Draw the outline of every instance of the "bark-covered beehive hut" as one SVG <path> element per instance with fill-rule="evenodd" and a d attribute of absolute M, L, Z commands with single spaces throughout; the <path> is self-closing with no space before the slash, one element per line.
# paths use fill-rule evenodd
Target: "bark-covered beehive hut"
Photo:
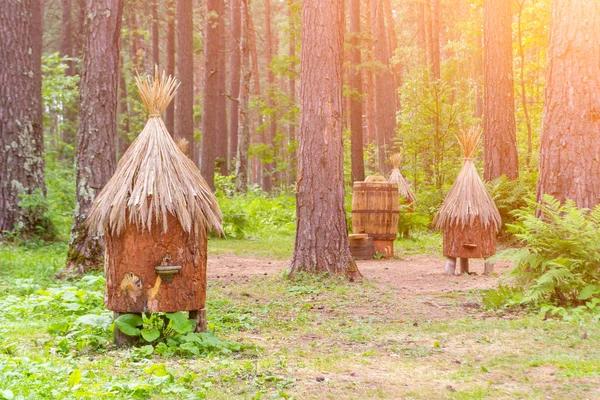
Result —
<path fill-rule="evenodd" d="M 105 270 L 106 280 L 105 305 L 117 315 L 123 313 L 190 311 L 190 317 L 197 320 L 197 330 L 205 329 L 206 272 L 207 262 L 207 235 L 210 229 L 222 233 L 222 217 L 216 199 L 195 165 L 176 145 L 160 116 L 175 95 L 178 85 L 176 79 L 155 73 L 154 77 L 135 78 L 143 102 L 149 114 L 145 127 L 122 157 L 114 174 L 95 201 L 88 220 L 89 231 L 105 236 Z"/>
<path fill-rule="evenodd" d="M 487 258 L 495 254 L 496 240 L 497 233 L 501 226 L 501 219 L 499 211 L 477 172 L 473 159 L 474 152 L 481 138 L 481 129 L 474 127 L 467 130 L 460 130 L 457 137 L 464 154 L 463 165 L 458 175 L 434 221 L 435 228 L 443 230 L 443 253 L 447 257 L 446 266 L 446 273 L 453 274 L 456 266 L 456 258 L 460 258 L 461 273 L 468 272 L 468 258 Z M 493 266 L 486 261 L 486 272 L 490 272 Z"/>

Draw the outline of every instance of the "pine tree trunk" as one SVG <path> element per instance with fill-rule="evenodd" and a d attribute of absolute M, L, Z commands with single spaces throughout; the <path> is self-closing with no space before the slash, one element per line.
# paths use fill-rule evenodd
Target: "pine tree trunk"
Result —
<path fill-rule="evenodd" d="M 175 0 L 167 0 L 166 6 L 167 8 L 167 23 L 166 46 L 166 72 L 168 75 L 175 76 Z M 166 109 L 165 118 L 165 124 L 167 129 L 172 136 L 174 135 L 174 102 L 171 102 Z"/>
<path fill-rule="evenodd" d="M 228 175 L 228 170 L 227 156 L 228 144 L 227 108 L 226 85 L 226 56 L 227 52 L 226 47 L 226 37 L 225 20 L 224 16 L 225 12 L 225 7 L 224 0 L 218 1 L 218 39 L 219 43 L 218 60 L 218 68 L 217 72 L 218 76 L 217 125 L 216 148 L 216 158 L 217 162 L 216 166 L 219 172 L 223 175 Z"/>
<path fill-rule="evenodd" d="M 361 46 L 361 42 L 360 37 L 361 33 L 360 20 L 360 0 L 352 0 L 350 7 L 350 43 L 351 47 L 350 54 L 350 66 L 351 70 L 350 83 L 352 91 L 351 102 L 351 154 L 352 181 L 364 181 L 363 138 L 363 115 L 362 98 L 363 94 L 362 85 Z"/>
<path fill-rule="evenodd" d="M 19 194 L 32 194 L 36 189 L 45 193 L 43 148 L 43 132 L 41 106 L 41 88 L 39 79 L 40 51 L 30 51 L 41 43 L 41 28 L 34 26 L 35 13 L 41 11 L 33 9 L 40 6 L 39 1 L 33 0 L 10 0 L 0 7 L 0 58 L 0 131 L 0 233 L 12 230 L 18 222 L 27 222 L 21 218 L 21 211 L 19 205 Z M 26 230 L 36 227 L 25 226 Z"/>
<path fill-rule="evenodd" d="M 269 121 L 268 125 L 264 131 L 264 142 L 270 150 L 274 151 L 274 140 L 277 129 L 276 115 L 273 109 L 274 106 L 271 93 L 274 89 L 274 75 L 271 68 L 273 49 L 273 37 L 271 29 L 271 0 L 264 0 L 265 14 L 265 25 L 266 47 L 266 54 L 265 54 L 267 69 L 266 106 L 271 112 L 269 116 Z M 267 192 L 271 192 L 273 182 L 275 165 L 273 162 L 263 163 L 263 190 Z"/>
<path fill-rule="evenodd" d="M 239 105 L 240 100 L 241 68 L 241 46 L 240 42 L 241 38 L 241 0 L 230 0 L 230 58 L 230 94 L 231 98 L 229 102 L 230 106 L 229 123 L 229 163 L 231 164 L 237 155 L 238 141 Z"/>
<path fill-rule="evenodd" d="M 431 58 L 432 66 L 432 72 L 433 78 L 437 80 L 441 78 L 441 69 L 440 62 L 441 64 L 440 43 L 441 17 L 441 9 L 440 0 L 432 0 L 431 27 L 431 38 L 432 60 Z M 492 0 L 495 1 L 503 1 L 509 3 L 505 0 Z"/>
<path fill-rule="evenodd" d="M 204 59 L 205 67 L 203 103 L 202 133 L 201 156 L 201 165 L 200 169 L 203 176 L 211 187 L 214 188 L 214 181 L 215 163 L 217 144 L 218 120 L 219 80 L 219 38 L 218 17 L 219 3 L 223 0 L 207 0 L 207 4 L 205 24 L 205 36 Z"/>
<path fill-rule="evenodd" d="M 181 83 L 176 95 L 175 102 L 176 102 L 175 115 L 176 123 L 174 137 L 175 140 L 185 139 L 189 143 L 187 156 L 194 161 L 196 158 L 194 152 L 195 147 L 194 144 L 193 95 L 194 85 L 193 66 L 194 62 L 193 51 L 193 2 L 186 0 L 177 0 L 177 64 L 178 78 Z"/>
<path fill-rule="evenodd" d="M 388 153 L 391 149 L 391 140 L 395 133 L 396 118 L 395 101 L 396 94 L 394 84 L 394 80 L 390 68 L 390 57 L 384 18 L 383 0 L 372 0 L 372 7 L 371 11 L 373 20 L 374 44 L 375 59 L 379 62 L 381 66 L 375 78 L 375 108 L 377 128 L 377 136 L 379 169 L 380 173 L 385 175 L 390 168 L 387 162 L 388 158 Z"/>
<path fill-rule="evenodd" d="M 250 64 L 249 45 L 249 0 L 240 0 L 240 38 L 239 47 L 241 68 L 240 69 L 239 101 L 238 114 L 239 112 L 237 130 L 239 134 L 237 150 L 236 165 L 236 190 L 239 192 L 246 192 L 248 185 L 248 156 L 250 140 L 249 102 L 250 92 L 250 82 L 252 71 Z"/>
<path fill-rule="evenodd" d="M 366 141 L 368 144 L 377 142 L 377 134 L 375 106 L 375 82 L 373 70 L 374 59 L 373 54 L 374 47 L 373 44 L 374 41 L 373 26 L 371 15 L 371 0 L 364 0 L 365 14 L 365 18 L 367 31 L 365 35 L 368 39 L 368 42 L 363 47 L 365 50 L 365 62 L 369 67 L 364 70 L 365 80 L 364 90 L 366 97 L 365 106 L 365 114 L 367 125 L 367 133 Z"/>
<path fill-rule="evenodd" d="M 290 277 L 298 272 L 319 273 L 327 272 L 333 275 L 342 275 L 352 280 L 361 276 L 351 255 L 348 242 L 344 203 L 344 185 L 342 131 L 342 110 L 343 0 L 304 0 L 302 11 L 302 43 L 301 62 L 302 78 L 300 91 L 301 115 L 299 138 L 299 156 L 297 194 L 297 227 L 294 253 L 292 258 Z"/>
<path fill-rule="evenodd" d="M 581 208 L 592 208 L 598 204 L 600 197 L 600 162 L 598 158 L 600 151 L 600 53 L 600 3 L 594 0 L 552 0 L 552 18 L 548 56 L 547 79 L 541 137 L 540 162 L 537 200 L 542 201 L 543 194 L 549 194 L 561 201 L 572 200 Z"/>
<path fill-rule="evenodd" d="M 296 39 L 297 29 L 294 18 L 294 13 L 293 8 L 295 4 L 294 0 L 288 0 L 289 28 L 289 56 L 291 61 L 290 66 L 290 72 L 288 79 L 289 100 L 294 106 L 296 103 L 296 61 Z M 297 158 L 296 151 L 290 152 L 290 169 L 288 173 L 288 185 L 294 185 L 296 180 Z M 291 121 L 288 128 L 289 142 L 292 143 L 296 142 L 296 121 Z"/>
<path fill-rule="evenodd" d="M 85 40 L 80 88 L 76 188 L 77 201 L 66 265 L 68 269 L 82 273 L 91 269 L 101 269 L 103 258 L 103 243 L 101 238 L 88 235 L 86 220 L 93 201 L 113 174 L 116 164 L 115 156 L 116 122 L 118 99 L 119 61 L 119 43 L 123 5 L 123 0 L 86 0 L 85 14 L 88 15 L 84 30 Z"/>
<path fill-rule="evenodd" d="M 160 66 L 159 36 L 159 28 L 158 5 L 158 0 L 152 0 L 152 46 L 153 62 L 152 71 L 154 70 L 154 66 Z"/>
<path fill-rule="evenodd" d="M 72 0 L 62 0 L 62 20 L 61 43 L 60 52 L 61 56 L 66 57 L 73 57 L 73 43 L 72 20 Z M 68 64 L 67 75 L 73 75 L 74 73 L 73 63 L 70 60 Z"/>
<path fill-rule="evenodd" d="M 485 156 L 484 179 L 489 181 L 504 175 L 511 179 L 518 179 L 518 157 L 516 143 L 516 127 L 514 111 L 514 90 L 512 60 L 512 39 L 510 2 L 495 0 L 485 0 L 483 9 L 484 19 L 484 152 Z"/>

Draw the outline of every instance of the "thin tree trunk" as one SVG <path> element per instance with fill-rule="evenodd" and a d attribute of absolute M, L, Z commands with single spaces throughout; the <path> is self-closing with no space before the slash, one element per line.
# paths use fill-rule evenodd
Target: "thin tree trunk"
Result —
<path fill-rule="evenodd" d="M 545 98 L 541 137 L 540 160 L 537 201 L 543 201 L 543 194 L 548 194 L 563 202 L 572 199 L 579 208 L 594 208 L 600 200 L 600 162 L 598 158 L 600 151 L 600 75 L 597 70 L 600 63 L 600 3 L 595 0 L 553 0 Z"/>
<path fill-rule="evenodd" d="M 158 0 L 152 0 L 152 44 L 153 64 L 152 69 L 154 69 L 154 66 L 160 66 L 159 36 L 159 28 L 158 5 Z"/>
<path fill-rule="evenodd" d="M 241 72 L 241 55 L 243 50 L 240 43 L 241 37 L 241 0 L 230 0 L 230 66 L 231 70 L 230 93 L 230 121 L 229 126 L 230 130 L 229 139 L 229 159 L 231 164 L 235 157 L 237 157 L 238 145 L 238 128 L 240 114 L 239 109 L 240 96 Z M 247 109 L 242 113 L 247 119 Z"/>
<path fill-rule="evenodd" d="M 228 175 L 228 169 L 227 155 L 228 147 L 227 105 L 226 88 L 226 46 L 225 11 L 225 5 L 223 0 L 218 1 L 218 39 L 219 43 L 218 58 L 218 67 L 217 71 L 218 79 L 217 119 L 216 154 L 217 168 L 221 175 Z"/>
<path fill-rule="evenodd" d="M 250 0 L 240 0 L 240 11 L 241 16 L 240 27 L 240 39 L 239 46 L 241 58 L 240 60 L 241 64 L 239 92 L 239 107 L 237 108 L 239 115 L 237 120 L 239 125 L 237 129 L 239 133 L 236 162 L 236 188 L 238 192 L 246 192 L 248 185 L 248 159 L 250 136 L 249 106 L 250 82 L 252 71 L 250 64 L 249 46 L 248 42 L 249 34 L 249 4 Z"/>
<path fill-rule="evenodd" d="M 41 45 L 41 26 L 33 26 L 40 21 L 41 10 L 36 8 L 41 6 L 38 0 L 10 0 L 0 8 L 0 44 L 0 60 L 0 135 L 0 235 L 5 231 L 11 231 L 17 222 L 28 223 L 22 217 L 19 205 L 19 194 L 30 194 L 37 190 L 45 194 L 43 147 L 43 135 L 40 82 L 36 76 L 31 76 L 31 72 L 40 76 L 41 54 L 38 50 Z M 36 227 L 26 225 L 25 229 L 32 230 Z"/>
<path fill-rule="evenodd" d="M 440 64 L 441 62 L 440 41 L 441 19 L 441 9 L 440 0 L 432 0 L 431 37 L 432 59 L 432 72 L 434 80 L 440 79 L 441 75 L 441 68 Z"/>
<path fill-rule="evenodd" d="M 70 58 L 73 57 L 73 42 L 72 19 L 72 0 L 62 0 L 62 16 L 61 47 L 61 56 Z M 69 67 L 66 72 L 70 76 L 74 74 L 73 61 L 68 62 Z"/>
<path fill-rule="evenodd" d="M 529 170 L 532 154 L 532 128 L 528 110 L 527 99 L 527 95 L 525 87 L 525 64 L 522 33 L 522 16 L 525 0 L 521 0 L 520 2 L 517 2 L 519 8 L 518 11 L 518 42 L 519 48 L 520 70 L 521 99 L 527 130 L 527 150 L 526 165 Z"/>
<path fill-rule="evenodd" d="M 384 0 L 384 11 L 389 41 L 388 40 L 389 48 L 389 53 L 392 58 L 398 49 L 398 42 L 394 20 L 392 12 L 392 8 L 390 0 Z M 395 88 L 398 89 L 402 84 L 402 68 L 400 62 L 396 62 L 391 65 L 391 69 L 394 77 L 395 83 Z M 397 110 L 399 105 L 398 103 L 399 99 L 396 95 Z"/>
<path fill-rule="evenodd" d="M 360 0 L 351 0 L 350 11 L 350 43 L 351 47 L 350 54 L 350 66 L 351 70 L 350 83 L 352 92 L 351 101 L 351 155 L 352 181 L 364 181 L 363 138 L 363 134 L 362 79 L 361 52 L 361 42 L 360 37 L 361 33 L 360 20 Z"/>
<path fill-rule="evenodd" d="M 268 148 L 275 152 L 274 140 L 277 129 L 276 115 L 273 109 L 274 105 L 271 93 L 275 90 L 274 83 L 274 75 L 271 68 L 273 49 L 273 37 L 271 29 L 271 0 L 264 0 L 265 14 L 266 57 L 267 71 L 266 105 L 270 112 L 269 119 L 269 123 L 267 127 L 264 131 L 264 142 Z M 273 183 L 275 163 L 273 162 L 263 163 L 263 190 L 267 192 L 271 192 Z"/>
<path fill-rule="evenodd" d="M 175 4 L 175 0 L 167 0 L 166 6 L 167 8 L 167 23 L 166 46 L 166 72 L 168 75 L 175 76 Z M 167 129 L 172 136 L 174 135 L 174 102 L 171 102 L 166 110 L 165 117 L 165 124 Z"/>
<path fill-rule="evenodd" d="M 215 163 L 217 144 L 218 124 L 219 79 L 219 25 L 218 20 L 219 4 L 223 0 L 207 0 L 207 4 L 205 24 L 205 50 L 204 48 L 205 67 L 203 105 L 202 132 L 201 159 L 201 172 L 203 176 L 207 181 L 211 188 L 214 188 L 214 181 Z"/>
<path fill-rule="evenodd" d="M 176 124 L 174 138 L 178 140 L 184 139 L 188 141 L 188 157 L 194 161 L 196 158 L 194 152 L 195 147 L 194 142 L 193 97 L 194 84 L 193 69 L 193 2 L 186 0 L 177 0 L 177 61 L 178 77 L 181 83 L 175 99 L 176 104 L 175 113 Z M 211 178 L 204 175 L 205 179 Z M 210 182 L 212 188 L 212 179 Z"/>
<path fill-rule="evenodd" d="M 368 37 L 368 42 L 364 45 L 366 58 L 365 63 L 370 66 L 364 70 L 365 79 L 366 109 L 365 111 L 367 124 L 367 143 L 369 144 L 377 141 L 377 129 L 375 121 L 376 117 L 375 108 L 375 85 L 373 69 L 374 59 L 373 55 L 374 49 L 374 39 L 373 26 L 371 14 L 371 0 L 364 0 L 366 28 L 367 28 L 366 37 Z"/>
<path fill-rule="evenodd" d="M 86 0 L 85 42 L 80 89 L 79 107 L 80 113 L 78 132 L 76 189 L 77 202 L 66 264 L 68 269 L 83 272 L 90 269 L 101 269 L 103 265 L 103 242 L 101 238 L 89 235 L 86 220 L 93 201 L 112 175 L 116 166 L 115 154 L 116 122 L 118 98 L 119 62 L 119 43 L 123 5 L 123 0 Z"/>
<path fill-rule="evenodd" d="M 516 128 L 514 108 L 514 88 L 512 64 L 512 38 L 510 2 L 494 0 L 485 0 L 483 9 L 484 19 L 484 153 L 485 157 L 484 176 L 485 180 L 489 181 L 505 175 L 510 179 L 518 179 L 518 158 L 516 142 Z"/>
<path fill-rule="evenodd" d="M 304 0 L 302 12 L 302 41 L 301 64 L 302 77 L 300 94 L 301 104 L 301 116 L 299 140 L 299 165 L 297 195 L 297 227 L 294 253 L 291 263 L 291 278 L 298 272 L 319 273 L 327 272 L 333 275 L 341 275 L 353 280 L 361 275 L 351 255 L 348 242 L 344 203 L 344 185 L 342 131 L 342 109 L 343 9 L 343 0 Z"/>
<path fill-rule="evenodd" d="M 297 28 L 295 23 L 294 14 L 295 0 L 288 0 L 289 26 L 289 56 L 291 61 L 290 66 L 290 72 L 288 78 L 289 101 L 295 106 L 296 102 L 296 40 Z M 297 157 L 295 149 L 294 151 L 290 153 L 290 166 L 288 184 L 292 186 L 295 182 L 297 165 Z M 293 144 L 296 142 L 296 121 L 291 121 L 288 128 L 289 142 Z"/>

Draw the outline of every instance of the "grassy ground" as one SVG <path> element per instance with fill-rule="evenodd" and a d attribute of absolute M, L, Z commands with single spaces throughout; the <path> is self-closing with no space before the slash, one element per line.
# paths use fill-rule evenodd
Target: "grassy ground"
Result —
<path fill-rule="evenodd" d="M 406 296 L 398 289 L 375 282 L 348 283 L 338 280 L 303 277 L 291 282 L 282 275 L 263 276 L 236 283 L 218 279 L 209 282 L 207 310 L 210 327 L 220 339 L 248 344 L 241 352 L 214 351 L 195 357 L 147 355 L 139 349 L 116 350 L 110 346 L 111 329 L 82 327 L 74 322 L 82 315 L 108 315 L 102 304 L 103 279 L 94 275 L 70 281 L 57 281 L 52 277 L 64 264 L 65 244 L 34 248 L 0 247 L 0 398 L 56 399 L 77 398 L 229 399 L 234 398 L 321 398 L 341 399 L 370 398 L 469 399 L 487 398 L 600 399 L 600 326 L 592 322 L 569 323 L 556 320 L 542 320 L 535 315 L 485 312 L 480 307 L 480 291 L 446 291 L 432 294 L 433 301 L 425 302 L 417 296 Z M 266 240 L 210 241 L 211 254 L 226 253 L 286 258 L 292 250 L 293 237 Z M 430 236 L 397 244 L 410 254 L 433 251 L 440 238 Z"/>

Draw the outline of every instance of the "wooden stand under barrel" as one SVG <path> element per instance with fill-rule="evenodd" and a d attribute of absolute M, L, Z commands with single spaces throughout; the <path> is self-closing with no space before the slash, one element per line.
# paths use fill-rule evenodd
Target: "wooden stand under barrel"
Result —
<path fill-rule="evenodd" d="M 177 83 L 172 77 L 159 77 L 156 71 L 154 79 L 149 78 L 136 80 L 143 101 L 149 113 L 149 118 L 143 130 L 124 154 L 115 173 L 95 200 L 88 221 L 90 232 L 105 236 L 105 273 L 106 277 L 105 306 L 114 312 L 115 318 L 126 313 L 189 311 L 189 318 L 196 321 L 196 331 L 206 331 L 206 308 L 207 235 L 210 228 L 222 234 L 221 215 L 216 199 L 195 165 L 173 141 L 160 116 L 175 94 Z M 117 345 L 134 343 L 137 339 L 126 335 L 115 328 L 114 340 Z"/>
<path fill-rule="evenodd" d="M 464 153 L 463 165 L 456 179 L 435 219 L 434 224 L 437 228 L 443 230 L 443 250 L 446 257 L 445 273 L 451 275 L 455 273 L 457 258 L 460 258 L 460 273 L 469 273 L 469 258 L 483 258 L 485 262 L 484 273 L 487 274 L 493 271 L 493 264 L 486 259 L 495 254 L 497 232 L 501 224 L 501 218 L 498 210 L 478 174 L 472 158 L 476 148 L 481 138 L 481 129 L 472 126 L 468 131 L 463 129 L 456 135 Z"/>
<path fill-rule="evenodd" d="M 393 245 L 398 231 L 399 205 L 398 185 L 394 183 L 390 183 L 380 176 L 370 176 L 363 182 L 355 182 L 353 186 L 352 211 L 352 225 L 354 234 L 367 234 L 373 241 L 374 251 L 384 255 L 385 258 L 391 258 L 394 254 L 394 249 Z"/>

